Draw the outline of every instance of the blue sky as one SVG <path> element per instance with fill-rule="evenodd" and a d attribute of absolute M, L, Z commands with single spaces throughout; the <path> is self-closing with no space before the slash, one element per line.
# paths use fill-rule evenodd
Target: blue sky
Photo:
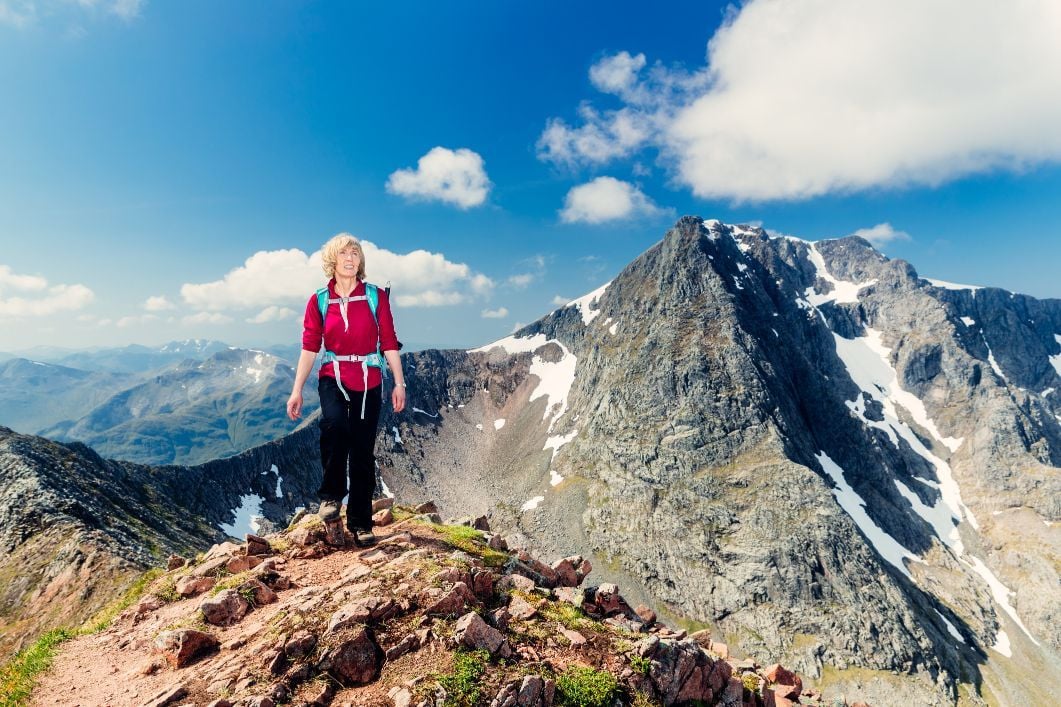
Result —
<path fill-rule="evenodd" d="M 0 352 L 42 345 L 81 347 L 212 337 L 242 346 L 298 341 L 302 307 L 320 276 L 313 254 L 331 235 L 346 230 L 368 241 L 369 280 L 394 282 L 399 336 L 411 344 L 471 347 L 497 338 L 609 280 L 684 214 L 744 222 L 812 240 L 868 231 L 888 257 L 906 258 L 926 277 L 1009 289 L 1041 297 L 1061 297 L 1061 130 L 1060 9 L 1052 2 L 891 3 L 760 0 L 737 6 L 709 3 L 537 3 L 159 2 L 155 0 L 0 0 Z"/>

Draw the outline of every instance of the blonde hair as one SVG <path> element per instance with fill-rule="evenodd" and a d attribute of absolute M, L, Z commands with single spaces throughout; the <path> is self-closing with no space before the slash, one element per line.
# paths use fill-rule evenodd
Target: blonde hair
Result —
<path fill-rule="evenodd" d="M 335 277 L 335 270 L 338 260 L 338 256 L 341 251 L 349 247 L 354 248 L 359 256 L 359 264 L 356 276 L 360 281 L 365 279 L 365 258 L 363 249 L 358 239 L 348 233 L 340 233 L 329 240 L 321 249 L 322 257 L 322 268 L 326 276 L 330 279 Z"/>

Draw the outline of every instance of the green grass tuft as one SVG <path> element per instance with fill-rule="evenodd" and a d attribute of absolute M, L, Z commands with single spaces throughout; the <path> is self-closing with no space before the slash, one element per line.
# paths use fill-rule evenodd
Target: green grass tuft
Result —
<path fill-rule="evenodd" d="M 485 650 L 474 651 L 458 650 L 455 654 L 452 672 L 446 675 L 441 675 L 437 677 L 438 682 L 446 692 L 445 707 L 474 707 L 479 703 L 481 683 L 480 679 L 486 669 L 490 654 Z"/>
<path fill-rule="evenodd" d="M 78 633 L 97 633 L 107 628 L 114 619 L 122 612 L 140 599 L 156 579 L 165 572 L 160 568 L 153 568 L 144 573 L 116 600 L 105 607 L 91 619 L 80 629 Z"/>
<path fill-rule="evenodd" d="M 610 673 L 589 668 L 573 666 L 561 673 L 556 680 L 556 704 L 560 707 L 610 707 L 618 691 L 618 683 L 615 677 Z"/>
<path fill-rule="evenodd" d="M 432 524 L 431 526 L 435 532 L 441 535 L 443 542 L 457 549 L 478 557 L 489 567 L 499 567 L 505 564 L 510 556 L 506 553 L 494 550 L 484 543 L 482 532 L 468 526 L 458 525 L 444 525 Z"/>
<path fill-rule="evenodd" d="M 77 634 L 67 629 L 56 629 L 43 634 L 32 646 L 19 652 L 0 668 L 0 707 L 15 707 L 26 704 L 36 682 L 37 677 L 49 668 L 55 655 L 58 645 Z"/>

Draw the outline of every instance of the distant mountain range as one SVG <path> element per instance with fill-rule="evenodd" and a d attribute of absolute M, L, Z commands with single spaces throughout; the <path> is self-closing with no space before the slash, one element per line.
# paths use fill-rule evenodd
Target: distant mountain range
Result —
<path fill-rule="evenodd" d="M 79 363 L 86 369 L 17 358 L 0 363 L 0 423 L 20 432 L 39 433 L 56 440 L 84 442 L 108 457 L 153 464 L 193 464 L 232 455 L 282 436 L 295 428 L 283 410 L 293 382 L 293 369 L 288 361 L 266 352 L 232 348 L 215 341 L 176 342 L 157 349 L 134 346 L 74 354 L 62 351 L 58 360 Z M 316 387 L 308 384 L 305 391 L 307 409 L 315 405 Z M 297 347 L 281 347 L 286 354 L 297 354 Z M 161 368 L 140 370 L 149 363 L 159 364 Z"/>

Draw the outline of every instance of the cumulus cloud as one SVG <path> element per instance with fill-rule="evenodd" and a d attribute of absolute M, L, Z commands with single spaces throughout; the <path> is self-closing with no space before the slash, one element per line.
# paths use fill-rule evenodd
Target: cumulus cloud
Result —
<path fill-rule="evenodd" d="M 482 318 L 495 319 L 503 318 L 508 316 L 509 312 L 506 307 L 501 307 L 495 310 L 485 309 L 481 312 Z"/>
<path fill-rule="evenodd" d="M 249 323 L 260 324 L 286 320 L 295 316 L 295 311 L 289 308 L 271 305 L 266 307 L 255 316 L 245 319 Z"/>
<path fill-rule="evenodd" d="M 552 305 L 561 306 L 566 305 L 572 299 L 558 294 L 553 297 L 551 301 Z"/>
<path fill-rule="evenodd" d="M 417 169 L 399 169 L 389 176 L 386 186 L 387 192 L 409 198 L 440 201 L 465 210 L 483 204 L 492 185 L 486 174 L 482 157 L 473 151 L 465 148 L 453 150 L 438 146 L 432 149 L 418 160 Z"/>
<path fill-rule="evenodd" d="M 231 317 L 219 312 L 211 312 L 203 311 L 195 314 L 184 316 L 181 320 L 183 324 L 188 325 L 213 324 L 225 324 L 234 321 Z"/>
<path fill-rule="evenodd" d="M 164 311 L 175 309 L 176 306 L 164 296 L 149 296 L 142 307 L 147 311 L 152 312 Z"/>
<path fill-rule="evenodd" d="M 0 264 L 0 317 L 9 318 L 37 317 L 82 309 L 95 299 L 91 289 L 81 284 L 63 284 L 49 285 L 47 279 L 36 275 L 25 275 L 16 273 L 8 266 Z"/>
<path fill-rule="evenodd" d="M 560 213 L 561 220 L 566 223 L 581 223 L 596 224 L 635 217 L 641 215 L 654 215 L 661 212 L 635 185 L 610 177 L 603 176 L 573 188 L 567 194 L 564 207 Z"/>
<path fill-rule="evenodd" d="M 205 283 L 186 283 L 181 288 L 182 299 L 192 308 L 205 311 L 257 310 L 259 316 L 264 316 L 264 310 L 271 306 L 278 307 L 267 316 L 278 317 L 286 306 L 304 308 L 310 297 L 324 282 L 320 250 L 310 255 L 298 249 L 259 251 L 218 280 Z M 362 240 L 369 281 L 383 287 L 389 281 L 393 287 L 392 294 L 397 304 L 404 307 L 432 307 L 459 304 L 490 293 L 495 285 L 485 274 L 475 272 L 466 264 L 449 261 L 443 254 L 420 249 L 403 254 L 396 253 Z"/>
<path fill-rule="evenodd" d="M 822 194 L 918 184 L 933 185 L 970 174 L 996 169 L 1020 169 L 1061 158 L 1061 41 L 1061 4 L 1049 0 L 1003 3 L 987 0 L 933 3 L 904 0 L 882 3 L 871 0 L 792 2 L 788 0 L 752 0 L 730 15 L 708 44 L 706 65 L 688 71 L 647 64 L 625 52 L 604 58 L 589 71 L 595 87 L 618 96 L 627 105 L 604 114 L 581 106 L 581 125 L 570 127 L 556 119 L 549 120 L 539 142 L 539 157 L 550 161 L 598 164 L 654 147 L 676 180 L 701 197 L 752 201 L 811 198 Z M 610 125 L 625 111 L 625 119 L 646 133 L 640 141 L 622 141 Z"/>
<path fill-rule="evenodd" d="M 893 228 L 890 223 L 885 222 L 869 228 L 858 229 L 850 235 L 861 237 L 868 241 L 876 247 L 881 247 L 890 242 L 898 240 L 907 241 L 912 240 L 908 233 Z"/>

